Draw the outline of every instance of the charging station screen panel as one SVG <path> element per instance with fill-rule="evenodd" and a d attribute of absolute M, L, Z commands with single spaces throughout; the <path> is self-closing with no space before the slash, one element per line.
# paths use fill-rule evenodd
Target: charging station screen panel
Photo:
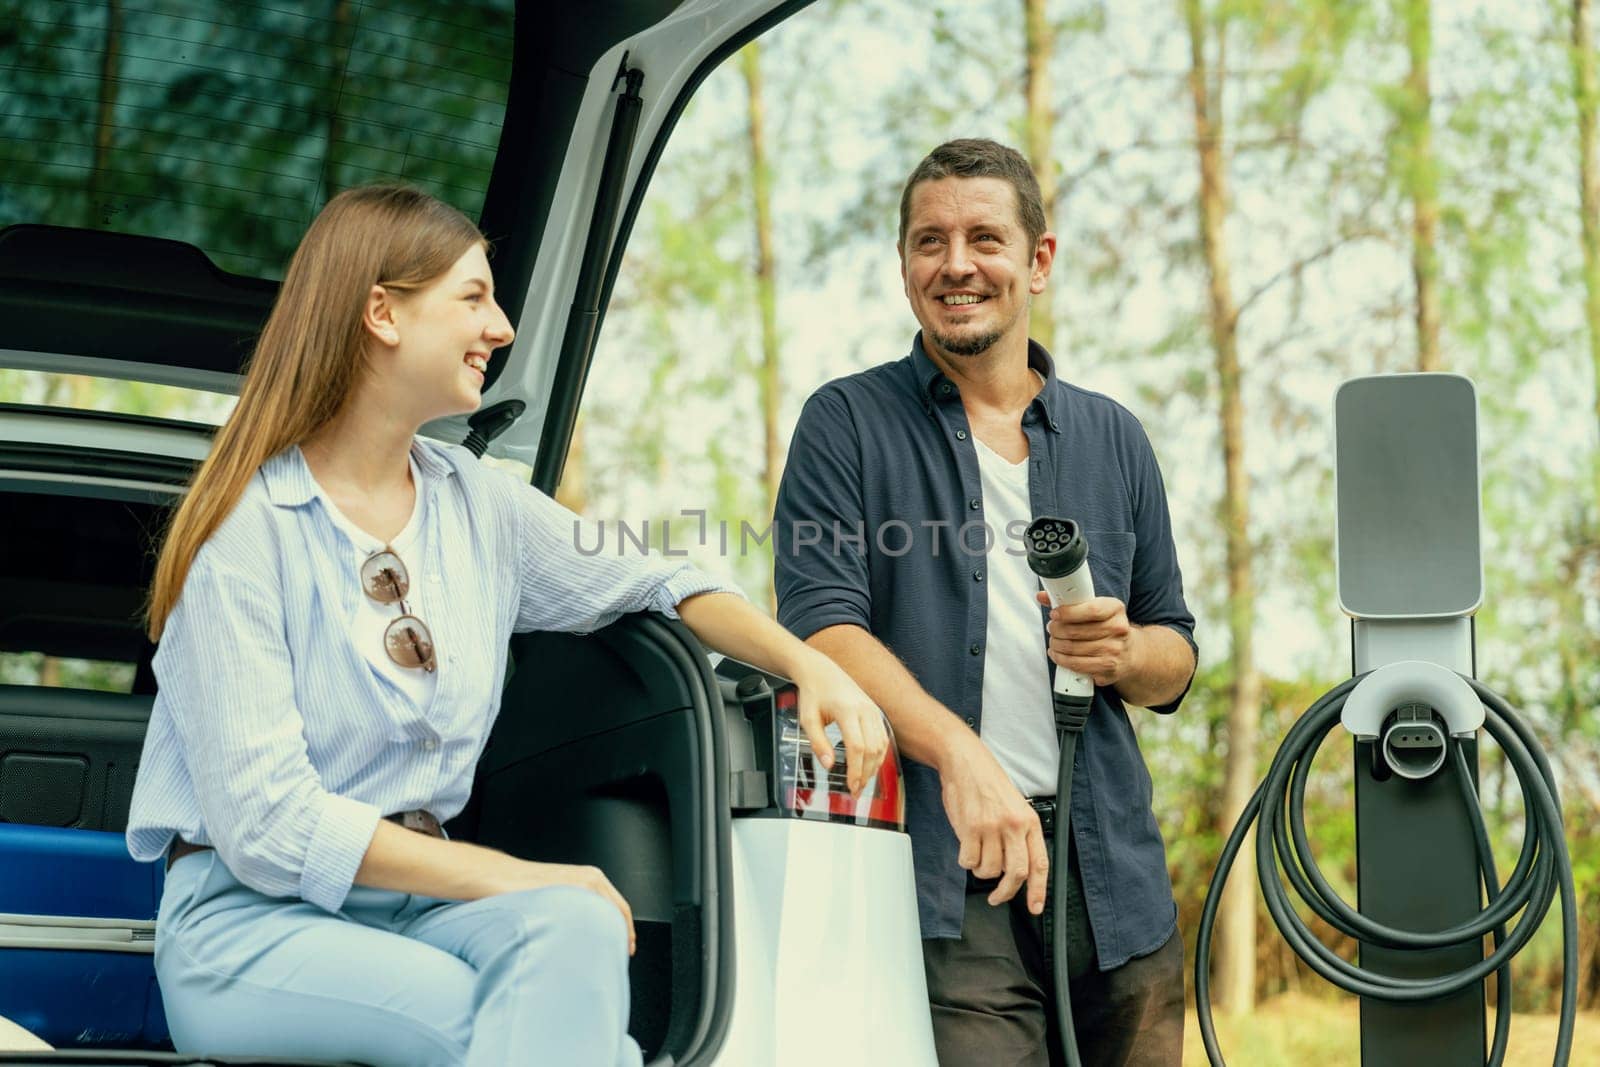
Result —
<path fill-rule="evenodd" d="M 1335 400 L 1338 578 L 1341 609 L 1358 618 L 1413 618 L 1466 615 L 1476 610 L 1482 600 L 1483 578 L 1481 555 L 1476 393 L 1470 379 L 1450 374 L 1397 374 L 1354 379 L 1340 387 Z"/>

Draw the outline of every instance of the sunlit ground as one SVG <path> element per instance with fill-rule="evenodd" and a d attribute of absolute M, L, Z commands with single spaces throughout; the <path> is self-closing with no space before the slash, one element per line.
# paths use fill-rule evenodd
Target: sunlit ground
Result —
<path fill-rule="evenodd" d="M 1358 1002 L 1354 999 L 1326 999 L 1288 993 L 1261 1004 L 1253 1014 L 1237 1021 L 1219 1017 L 1217 1021 L 1219 1044 L 1230 1067 L 1356 1067 L 1360 1063 Z M 1518 1014 L 1513 1018 L 1506 1064 L 1510 1067 L 1548 1067 L 1552 1064 L 1557 1028 L 1557 1016 Z M 1575 1029 L 1571 1066 L 1576 1067 L 1600 1067 L 1600 1013 L 1579 1014 Z M 1191 1013 L 1186 1021 L 1184 1065 L 1203 1067 L 1207 1062 L 1195 1016 Z M 1495 1016 L 1491 1007 L 1486 1024 L 1491 1034 Z"/>

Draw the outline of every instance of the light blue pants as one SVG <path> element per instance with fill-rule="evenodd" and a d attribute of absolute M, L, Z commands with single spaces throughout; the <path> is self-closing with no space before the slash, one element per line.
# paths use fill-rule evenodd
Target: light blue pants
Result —
<path fill-rule="evenodd" d="M 625 923 L 615 906 L 593 892 L 573 887 L 543 888 L 458 903 L 356 886 L 338 915 L 300 901 L 269 898 L 239 883 L 212 850 L 179 859 L 168 874 L 158 916 L 155 965 L 175 1046 L 181 1052 L 351 1061 L 376 1067 L 495 1067 L 536 1062 L 576 1067 L 639 1067 L 642 1054 L 627 1032 L 629 993 Z"/>

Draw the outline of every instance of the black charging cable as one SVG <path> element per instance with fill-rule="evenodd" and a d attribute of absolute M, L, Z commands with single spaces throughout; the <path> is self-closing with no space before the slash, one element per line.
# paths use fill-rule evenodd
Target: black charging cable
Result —
<path fill-rule="evenodd" d="M 1485 727 L 1505 754 L 1522 792 L 1527 827 L 1518 861 L 1504 887 L 1500 886 L 1471 771 L 1460 744 L 1450 744 L 1452 767 L 1473 826 L 1486 905 L 1476 918 L 1439 932 L 1425 933 L 1389 927 L 1362 915 L 1341 898 L 1317 867 L 1305 829 L 1305 789 L 1315 755 L 1339 723 L 1345 700 L 1364 675 L 1346 681 L 1318 699 L 1293 725 L 1224 847 L 1205 900 L 1196 941 L 1195 988 L 1198 1020 L 1209 1063 L 1223 1067 L 1211 1009 L 1209 965 L 1213 926 L 1229 871 L 1253 823 L 1271 831 L 1256 835 L 1256 864 L 1261 891 L 1277 928 L 1296 954 L 1324 979 L 1349 993 L 1390 1002 L 1420 1002 L 1452 995 L 1498 973 L 1497 1017 L 1488 1066 L 1499 1067 L 1504 1062 L 1511 1018 L 1511 959 L 1535 934 L 1559 890 L 1562 911 L 1563 973 L 1560 1016 L 1554 1063 L 1559 1067 L 1569 1063 L 1577 1002 L 1577 908 L 1571 864 L 1563 834 L 1558 790 L 1548 761 L 1527 723 L 1503 698 L 1472 678 L 1466 679 L 1485 708 Z M 1279 877 L 1280 870 L 1310 910 L 1337 931 L 1368 945 L 1392 949 L 1427 950 L 1480 942 L 1491 934 L 1494 950 L 1480 962 L 1434 979 L 1397 978 L 1348 963 L 1322 944 L 1296 912 Z M 1522 916 L 1508 936 L 1506 922 L 1521 911 Z"/>
<path fill-rule="evenodd" d="M 1089 678 L 1058 666 L 1052 689 L 1053 711 L 1060 751 L 1055 802 L 1055 820 L 1051 865 L 1051 911 L 1046 924 L 1054 984 L 1056 1015 L 1064 1057 L 1068 1067 L 1081 1065 L 1070 1001 L 1066 911 L 1068 896 L 1071 788 L 1078 739 L 1089 717 L 1095 687 Z M 1033 520 L 1024 535 L 1027 560 L 1054 606 L 1085 601 L 1095 596 L 1088 561 L 1089 545 L 1075 521 L 1046 516 Z"/>
<path fill-rule="evenodd" d="M 1070 831 L 1070 800 L 1077 741 L 1087 720 L 1090 705 L 1069 702 L 1058 693 L 1052 696 L 1060 750 L 1058 771 L 1053 845 L 1051 859 L 1051 920 L 1050 941 L 1057 1021 L 1065 1061 L 1069 1067 L 1081 1067 L 1070 1001 L 1066 909 Z"/>

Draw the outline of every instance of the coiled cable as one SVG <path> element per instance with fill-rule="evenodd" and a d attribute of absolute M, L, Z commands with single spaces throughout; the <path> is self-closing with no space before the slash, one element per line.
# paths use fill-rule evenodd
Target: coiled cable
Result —
<path fill-rule="evenodd" d="M 1302 960 L 1332 985 L 1359 996 L 1394 1002 L 1418 1002 L 1449 996 L 1483 980 L 1490 972 L 1498 975 L 1497 1016 L 1488 1067 L 1503 1065 L 1511 1015 L 1510 961 L 1538 929 L 1559 890 L 1562 911 L 1563 973 L 1560 1016 L 1554 1062 L 1561 1067 L 1569 1062 L 1577 1002 L 1577 909 L 1571 864 L 1563 835 L 1558 791 L 1547 759 L 1524 720 L 1502 697 L 1473 679 L 1466 678 L 1485 707 L 1485 727 L 1505 754 L 1522 792 L 1527 827 L 1518 861 L 1504 888 L 1500 887 L 1471 772 L 1461 746 L 1452 739 L 1450 761 L 1473 827 L 1486 905 L 1475 919 L 1429 934 L 1390 927 L 1360 914 L 1340 897 L 1319 870 L 1304 829 L 1305 788 L 1316 754 L 1337 725 L 1347 696 L 1363 676 L 1356 676 L 1323 695 L 1294 723 L 1223 849 L 1203 907 L 1196 944 L 1195 982 L 1197 1017 L 1210 1064 L 1224 1067 L 1211 1010 L 1209 964 L 1213 928 L 1224 884 L 1250 827 L 1258 821 L 1271 832 L 1256 834 L 1256 864 L 1261 891 L 1279 932 Z M 1368 945 L 1394 949 L 1434 949 L 1476 942 L 1491 934 L 1494 948 L 1482 961 L 1449 974 L 1427 979 L 1390 977 L 1347 962 L 1321 943 L 1295 910 L 1278 875 L 1280 870 L 1310 910 L 1338 931 Z M 1508 936 L 1505 923 L 1521 911 L 1522 917 Z"/>

